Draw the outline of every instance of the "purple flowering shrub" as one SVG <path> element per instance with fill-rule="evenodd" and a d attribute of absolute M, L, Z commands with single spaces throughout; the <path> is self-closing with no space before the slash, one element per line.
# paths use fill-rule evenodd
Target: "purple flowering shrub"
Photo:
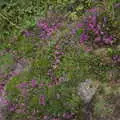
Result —
<path fill-rule="evenodd" d="M 22 33 L 24 36 L 29 37 L 41 39 L 49 39 L 54 32 L 58 29 L 59 29 L 59 28 L 61 25 L 64 18 L 62 17 L 57 17 L 54 15 L 50 17 L 47 17 L 45 20 L 44 18 L 37 21 L 36 25 L 31 29 L 27 30 L 24 30 Z"/>
<path fill-rule="evenodd" d="M 97 12 L 95 8 L 91 10 L 88 11 L 91 12 L 92 10 L 92 14 L 87 16 L 88 17 L 83 18 L 83 20 L 78 24 L 77 25 L 77 29 L 74 30 L 74 33 L 78 33 L 76 34 L 80 36 L 79 40 L 80 38 L 80 43 L 82 44 L 86 44 L 88 46 L 92 46 L 90 47 L 95 48 L 105 46 L 111 46 L 118 43 L 119 42 L 118 33 L 114 32 L 118 29 L 117 26 L 111 25 L 113 24 L 106 15 L 103 14 L 101 15 L 96 14 L 96 12 Z"/>
<path fill-rule="evenodd" d="M 46 22 L 48 21 L 40 20 L 37 22 L 35 29 L 34 27 L 34 30 L 27 30 L 23 31 L 23 34 L 27 37 L 36 37 L 42 39 L 48 39 L 59 26 L 59 24 L 55 24 L 51 25 L 48 23 Z"/>

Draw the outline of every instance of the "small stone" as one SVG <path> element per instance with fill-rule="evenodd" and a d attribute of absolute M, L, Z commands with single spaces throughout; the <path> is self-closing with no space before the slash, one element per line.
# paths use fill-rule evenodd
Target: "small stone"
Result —
<path fill-rule="evenodd" d="M 91 80 L 86 80 L 80 84 L 78 88 L 78 94 L 84 102 L 85 103 L 89 103 L 92 99 L 95 94 L 98 87 L 98 84 L 96 84 Z"/>

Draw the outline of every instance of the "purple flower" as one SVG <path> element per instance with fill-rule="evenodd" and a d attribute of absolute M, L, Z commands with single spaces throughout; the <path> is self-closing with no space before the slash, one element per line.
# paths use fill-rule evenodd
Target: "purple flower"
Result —
<path fill-rule="evenodd" d="M 95 15 L 99 16 L 100 12 L 96 9 L 98 8 L 90 8 L 92 9 L 88 9 L 87 12 L 93 15 Z"/>
<path fill-rule="evenodd" d="M 92 47 L 87 47 L 86 46 L 85 51 L 88 52 L 92 51 Z"/>
<path fill-rule="evenodd" d="M 38 29 L 39 28 L 43 28 L 44 29 L 48 28 L 48 24 L 46 22 L 42 21 L 38 21 L 37 24 Z"/>
<path fill-rule="evenodd" d="M 94 25 L 90 23 L 89 25 L 88 23 L 88 29 L 90 30 L 94 29 Z"/>
<path fill-rule="evenodd" d="M 118 56 L 118 55 L 112 57 L 113 60 L 117 60 Z"/>
<path fill-rule="evenodd" d="M 36 80 L 32 80 L 31 83 L 31 85 L 33 88 L 37 86 L 37 81 Z"/>
<path fill-rule="evenodd" d="M 40 104 L 44 106 L 45 106 L 45 97 L 46 96 L 42 95 L 40 97 Z"/>
<path fill-rule="evenodd" d="M 80 23 L 76 26 L 79 28 L 83 27 L 83 25 L 84 24 Z"/>
<path fill-rule="evenodd" d="M 88 35 L 87 35 L 84 33 L 82 33 L 80 37 L 80 43 L 82 43 L 87 40 L 88 40 Z"/>
<path fill-rule="evenodd" d="M 104 23 L 107 23 L 107 17 L 104 16 Z"/>
<path fill-rule="evenodd" d="M 115 55 L 113 56 L 112 57 L 112 58 L 115 63 L 119 63 L 120 61 L 120 55 Z"/>
<path fill-rule="evenodd" d="M 0 84 L 0 91 L 1 93 L 4 89 L 4 84 Z"/>
<path fill-rule="evenodd" d="M 103 40 L 105 44 L 111 44 L 112 46 L 113 40 L 112 36 L 105 38 L 103 38 Z"/>
<path fill-rule="evenodd" d="M 50 117 L 46 115 L 42 118 L 45 120 L 46 120 Z"/>
<path fill-rule="evenodd" d="M 42 39 L 46 39 L 52 35 L 52 33 L 61 25 L 58 23 L 56 24 L 52 23 L 54 24 L 50 24 L 46 21 L 38 21 L 37 24 L 38 30 L 39 28 L 39 34 L 40 32 L 39 37 Z"/>
<path fill-rule="evenodd" d="M 97 9 L 96 8 L 92 8 L 86 11 L 94 13 L 98 12 L 97 11 Z"/>
<path fill-rule="evenodd" d="M 93 30 L 97 36 L 98 34 L 99 36 L 99 30 L 96 28 L 94 28 Z"/>
<path fill-rule="evenodd" d="M 101 38 L 100 37 L 96 37 L 95 40 L 95 42 L 100 42 L 101 40 Z"/>
<path fill-rule="evenodd" d="M 75 35 L 74 34 L 76 33 L 76 29 L 72 29 L 71 34 Z"/>
<path fill-rule="evenodd" d="M 8 100 L 1 96 L 0 97 L 0 103 L 3 105 L 7 105 L 8 104 Z"/>
<path fill-rule="evenodd" d="M 120 7 L 120 2 L 116 4 L 115 3 L 115 8 L 116 8 Z"/>
<path fill-rule="evenodd" d="M 97 25 L 96 24 L 97 21 L 96 16 L 92 16 L 91 21 L 93 24 L 93 25 Z"/>
<path fill-rule="evenodd" d="M 60 60 L 58 59 L 56 59 L 55 64 L 59 64 L 60 62 Z"/>
<path fill-rule="evenodd" d="M 27 37 L 30 37 L 31 35 L 31 33 L 27 30 L 25 30 L 21 33 Z"/>
<path fill-rule="evenodd" d="M 73 117 L 71 113 L 64 113 L 63 116 L 63 118 L 69 120 Z"/>
<path fill-rule="evenodd" d="M 18 86 L 17 84 L 17 88 L 21 88 L 22 89 L 28 87 L 28 83 L 27 82 L 24 82 L 20 83 Z"/>
<path fill-rule="evenodd" d="M 28 90 L 24 88 L 20 90 L 22 91 L 21 92 L 22 96 L 26 97 L 28 94 Z"/>
<path fill-rule="evenodd" d="M 17 106 L 15 104 L 11 104 L 8 106 L 8 110 L 12 112 L 15 111 Z"/>

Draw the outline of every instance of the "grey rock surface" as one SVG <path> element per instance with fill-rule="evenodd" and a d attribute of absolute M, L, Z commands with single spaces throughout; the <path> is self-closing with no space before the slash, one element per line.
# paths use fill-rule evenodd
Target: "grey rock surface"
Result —
<path fill-rule="evenodd" d="M 96 92 L 98 86 L 94 85 L 95 84 L 91 81 L 93 80 L 85 80 L 85 81 L 81 83 L 78 87 L 78 94 L 84 102 L 85 103 L 89 103 L 92 99 Z"/>

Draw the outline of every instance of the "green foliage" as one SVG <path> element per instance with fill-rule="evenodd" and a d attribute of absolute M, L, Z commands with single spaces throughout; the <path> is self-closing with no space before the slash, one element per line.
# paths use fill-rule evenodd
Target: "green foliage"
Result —
<path fill-rule="evenodd" d="M 6 54 L 2 56 L 0 56 L 0 66 L 1 72 L 6 74 L 10 71 L 11 67 L 14 63 L 14 61 L 12 55 L 7 53 L 8 54 Z"/>
<path fill-rule="evenodd" d="M 77 31 L 77 35 L 79 35 L 80 36 L 83 31 L 83 29 L 78 29 Z"/>
<path fill-rule="evenodd" d="M 0 11 L 0 23 L 1 27 L 0 31 L 2 31 L 2 35 L 3 34 L 7 32 L 9 33 L 12 29 L 13 31 L 15 27 L 16 28 L 19 30 L 23 29 L 27 27 L 30 27 L 34 25 L 34 21 L 37 17 L 38 16 L 44 15 L 43 14 L 42 10 L 43 8 L 43 3 L 42 3 L 37 0 L 32 0 L 28 1 L 30 0 L 23 1 L 25 0 L 21 0 L 13 1 L 15 0 L 10 0 L 10 2 L 8 4 L 7 3 L 3 9 L 1 6 Z"/>
<path fill-rule="evenodd" d="M 115 13 L 116 15 L 115 11 L 116 13 L 114 5 L 120 1 L 118 0 L 106 0 L 105 2 L 104 0 L 104 4 L 106 7 L 105 8 L 108 13 L 109 13 L 111 18 L 114 19 L 115 19 Z"/>
<path fill-rule="evenodd" d="M 10 80 L 6 86 L 6 90 L 8 93 L 8 98 L 12 100 L 12 101 L 16 100 L 17 97 L 19 97 L 20 93 L 18 89 L 17 90 L 17 85 L 23 82 L 28 81 L 29 81 L 29 73 L 24 71 L 24 72 Z"/>
<path fill-rule="evenodd" d="M 108 51 L 109 55 L 111 56 L 115 55 L 119 55 L 120 54 L 120 50 L 109 48 Z"/>
<path fill-rule="evenodd" d="M 53 10 L 55 13 L 55 11 L 60 12 L 62 13 L 63 11 L 67 14 L 68 13 L 70 17 L 74 18 L 76 16 L 81 15 L 81 14 L 84 10 L 85 9 L 90 7 L 91 1 L 89 0 L 85 1 L 69 0 L 34 0 L 25 0 L 27 1 L 21 0 L 13 0 L 7 1 L 1 1 L 0 14 L 0 24 L 1 26 L 0 31 L 2 32 L 1 35 L 7 34 L 11 34 L 11 29 L 13 32 L 14 28 L 15 28 L 19 29 L 16 31 L 17 33 L 21 30 L 25 28 L 28 28 L 35 25 L 35 21 L 39 18 L 37 17 L 46 16 L 47 16 L 48 9 L 49 10 Z"/>

